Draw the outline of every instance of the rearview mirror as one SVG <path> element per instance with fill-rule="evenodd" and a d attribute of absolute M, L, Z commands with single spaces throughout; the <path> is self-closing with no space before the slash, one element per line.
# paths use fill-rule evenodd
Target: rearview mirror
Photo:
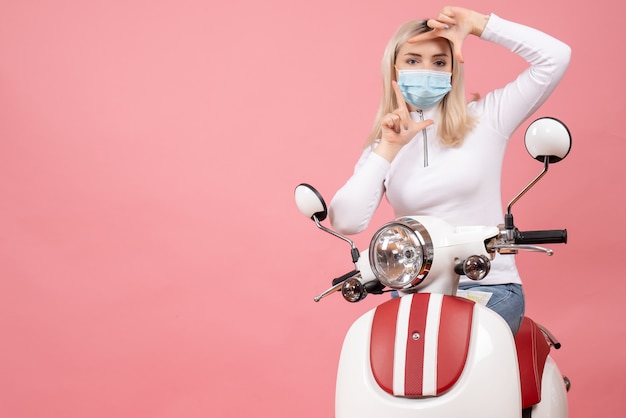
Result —
<path fill-rule="evenodd" d="M 544 163 L 548 157 L 548 163 L 554 163 L 559 161 L 567 156 L 571 148 L 572 142 L 571 135 L 566 125 L 557 119 L 550 117 L 544 117 L 536 120 L 530 124 L 525 133 L 525 145 L 528 153 L 534 158 Z"/>
<path fill-rule="evenodd" d="M 316 218 L 320 222 L 326 219 L 328 213 L 326 205 L 324 200 L 320 193 L 312 186 L 305 183 L 302 183 L 295 188 L 295 197 L 296 203 L 300 212 L 309 218 L 313 219 Z"/>

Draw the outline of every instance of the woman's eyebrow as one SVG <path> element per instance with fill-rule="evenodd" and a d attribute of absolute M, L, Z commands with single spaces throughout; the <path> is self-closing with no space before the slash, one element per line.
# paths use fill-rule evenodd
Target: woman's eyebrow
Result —
<path fill-rule="evenodd" d="M 417 53 L 413 52 L 408 52 L 403 55 L 405 56 L 422 57 L 422 54 Z M 449 57 L 449 54 L 444 52 L 441 53 L 432 55 L 432 57 L 436 58 L 443 57 Z"/>

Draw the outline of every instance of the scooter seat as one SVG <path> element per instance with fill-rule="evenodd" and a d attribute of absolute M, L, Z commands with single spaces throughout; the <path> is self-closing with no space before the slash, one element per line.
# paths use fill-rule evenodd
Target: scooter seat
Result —
<path fill-rule="evenodd" d="M 515 336 L 515 340 L 519 367 L 522 398 L 522 408 L 527 408 L 533 406 L 541 401 L 541 385 L 543 372 L 547 356 L 550 350 L 550 346 L 540 328 L 534 321 L 527 317 L 525 317 L 522 322 L 520 328 Z"/>

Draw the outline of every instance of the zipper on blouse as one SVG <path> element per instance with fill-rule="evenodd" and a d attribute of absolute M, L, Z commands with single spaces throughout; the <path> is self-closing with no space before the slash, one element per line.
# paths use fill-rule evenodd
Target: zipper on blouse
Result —
<path fill-rule="evenodd" d="M 427 134 L 426 129 L 425 127 L 422 131 L 423 137 L 423 143 L 424 163 L 424 167 L 428 167 L 428 153 Z M 417 111 L 419 115 L 419 119 L 422 123 L 424 120 L 423 111 L 419 109 L 417 109 Z"/>

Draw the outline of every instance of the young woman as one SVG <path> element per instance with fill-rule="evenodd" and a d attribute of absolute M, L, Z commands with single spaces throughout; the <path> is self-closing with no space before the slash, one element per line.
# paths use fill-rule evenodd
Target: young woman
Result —
<path fill-rule="evenodd" d="M 338 232 L 353 234 L 364 231 L 384 194 L 394 210 L 396 216 L 431 215 L 444 219 L 453 225 L 497 225 L 503 222 L 500 188 L 502 163 L 509 137 L 550 95 L 564 74 L 569 63 L 571 49 L 560 41 L 535 29 L 505 20 L 493 14 L 485 15 L 463 8 L 446 6 L 436 19 L 410 21 L 400 27 L 387 46 L 382 62 L 383 96 L 369 139 L 350 179 L 336 194 L 329 205 L 331 223 Z M 465 98 L 461 49 L 464 40 L 469 34 L 500 45 L 518 54 L 529 63 L 529 67 L 508 84 L 468 103 Z M 492 293 L 487 305 L 504 317 L 515 334 L 524 315 L 524 298 L 521 281 L 512 256 L 496 256 L 489 275 L 480 284 L 461 278 L 460 288 Z M 495 62 L 490 68 L 499 68 Z"/>

